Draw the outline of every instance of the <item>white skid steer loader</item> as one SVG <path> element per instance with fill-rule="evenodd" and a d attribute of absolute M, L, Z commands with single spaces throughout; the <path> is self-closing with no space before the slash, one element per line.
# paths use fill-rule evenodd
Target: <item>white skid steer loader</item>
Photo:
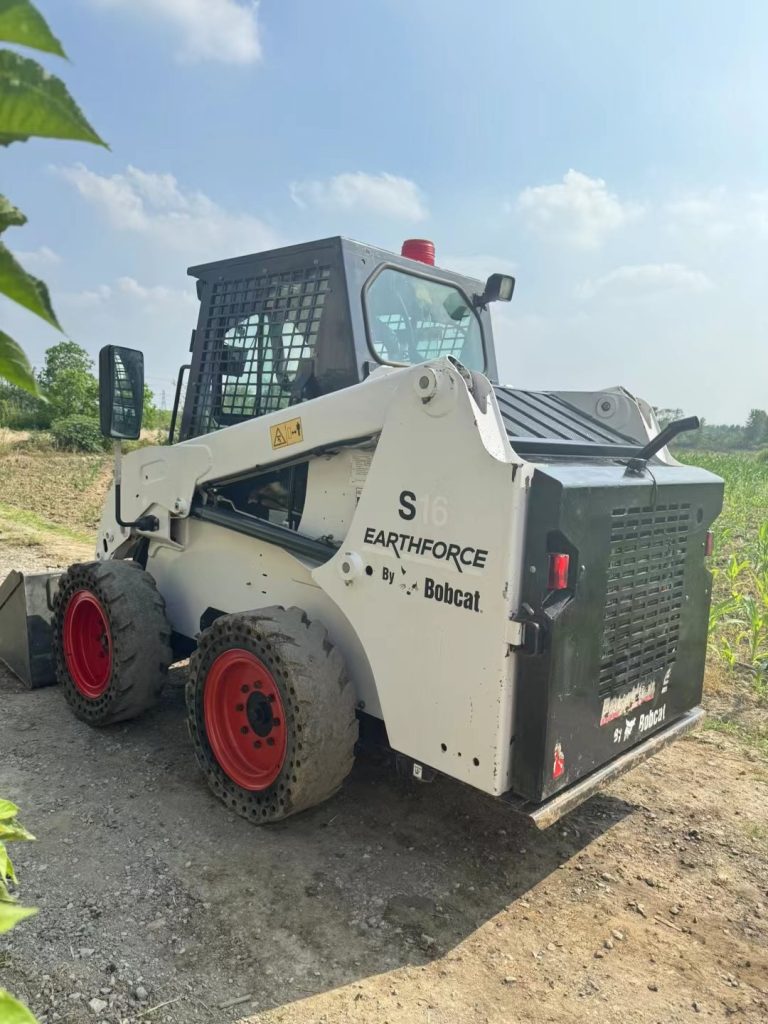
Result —
<path fill-rule="evenodd" d="M 621 388 L 591 393 L 526 391 L 498 385 L 489 304 L 512 297 L 514 279 L 493 274 L 485 284 L 435 267 L 432 243 L 411 239 L 399 256 L 339 237 L 191 268 L 201 305 L 189 364 L 180 371 L 169 444 L 120 454 L 120 440 L 139 436 L 143 387 L 142 353 L 108 346 L 100 358 L 102 430 L 116 441 L 116 477 L 101 520 L 94 562 L 74 565 L 57 579 L 12 574 L 0 590 L 1 654 L 31 687 L 57 679 L 75 715 L 97 728 L 136 716 L 155 703 L 172 662 L 191 656 L 186 693 L 189 729 L 200 765 L 216 795 L 240 815 L 265 824 L 317 804 L 338 789 L 352 766 L 359 729 L 377 731 L 417 780 L 441 773 L 500 798 L 544 828 L 608 781 L 690 728 L 699 721 L 710 593 L 711 525 L 722 507 L 722 480 L 671 458 L 665 444 L 697 420 L 679 421 L 660 433 L 651 408 Z M 178 414 L 184 372 L 190 374 L 178 430 Z"/>

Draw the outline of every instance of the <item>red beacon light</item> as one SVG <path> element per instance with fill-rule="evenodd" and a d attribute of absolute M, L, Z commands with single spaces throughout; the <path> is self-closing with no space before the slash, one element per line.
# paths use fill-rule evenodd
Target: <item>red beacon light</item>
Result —
<path fill-rule="evenodd" d="M 559 591 L 567 589 L 570 563 L 570 555 L 562 553 L 550 553 L 549 560 L 548 581 L 547 586 L 549 591 Z"/>
<path fill-rule="evenodd" d="M 435 264 L 435 246 L 433 241 L 424 239 L 408 239 L 403 242 L 401 250 L 401 255 L 406 258 L 420 262 L 432 266 Z"/>

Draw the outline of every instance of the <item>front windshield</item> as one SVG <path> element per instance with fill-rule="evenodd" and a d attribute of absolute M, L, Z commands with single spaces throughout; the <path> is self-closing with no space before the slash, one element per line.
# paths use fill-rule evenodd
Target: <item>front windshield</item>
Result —
<path fill-rule="evenodd" d="M 376 277 L 367 290 L 366 297 L 370 344 L 375 354 L 383 363 L 414 364 L 440 357 L 453 356 L 470 369 L 483 372 L 485 364 L 480 323 L 477 315 L 465 296 L 456 287 L 387 267 Z"/>

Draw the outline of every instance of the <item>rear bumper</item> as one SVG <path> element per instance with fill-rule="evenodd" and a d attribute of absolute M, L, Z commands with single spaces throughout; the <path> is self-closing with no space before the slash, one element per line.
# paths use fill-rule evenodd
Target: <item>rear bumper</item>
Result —
<path fill-rule="evenodd" d="M 706 715 L 702 707 L 695 707 L 666 727 L 559 793 L 542 803 L 534 804 L 508 794 L 502 798 L 512 806 L 515 811 L 526 817 L 539 829 L 546 829 L 590 797 L 598 790 L 619 776 L 652 756 L 668 744 L 698 726 Z"/>

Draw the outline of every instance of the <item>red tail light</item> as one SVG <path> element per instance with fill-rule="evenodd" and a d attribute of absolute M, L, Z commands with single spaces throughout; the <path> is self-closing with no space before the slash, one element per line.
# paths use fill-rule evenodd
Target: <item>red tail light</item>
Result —
<path fill-rule="evenodd" d="M 568 581 L 570 558 L 569 554 L 557 553 L 552 553 L 549 555 L 548 588 L 551 591 L 557 591 L 567 589 Z"/>
<path fill-rule="evenodd" d="M 708 557 L 712 555 L 714 548 L 714 535 L 712 531 L 707 531 L 705 538 L 705 543 L 704 548 L 705 552 L 705 556 Z"/>

